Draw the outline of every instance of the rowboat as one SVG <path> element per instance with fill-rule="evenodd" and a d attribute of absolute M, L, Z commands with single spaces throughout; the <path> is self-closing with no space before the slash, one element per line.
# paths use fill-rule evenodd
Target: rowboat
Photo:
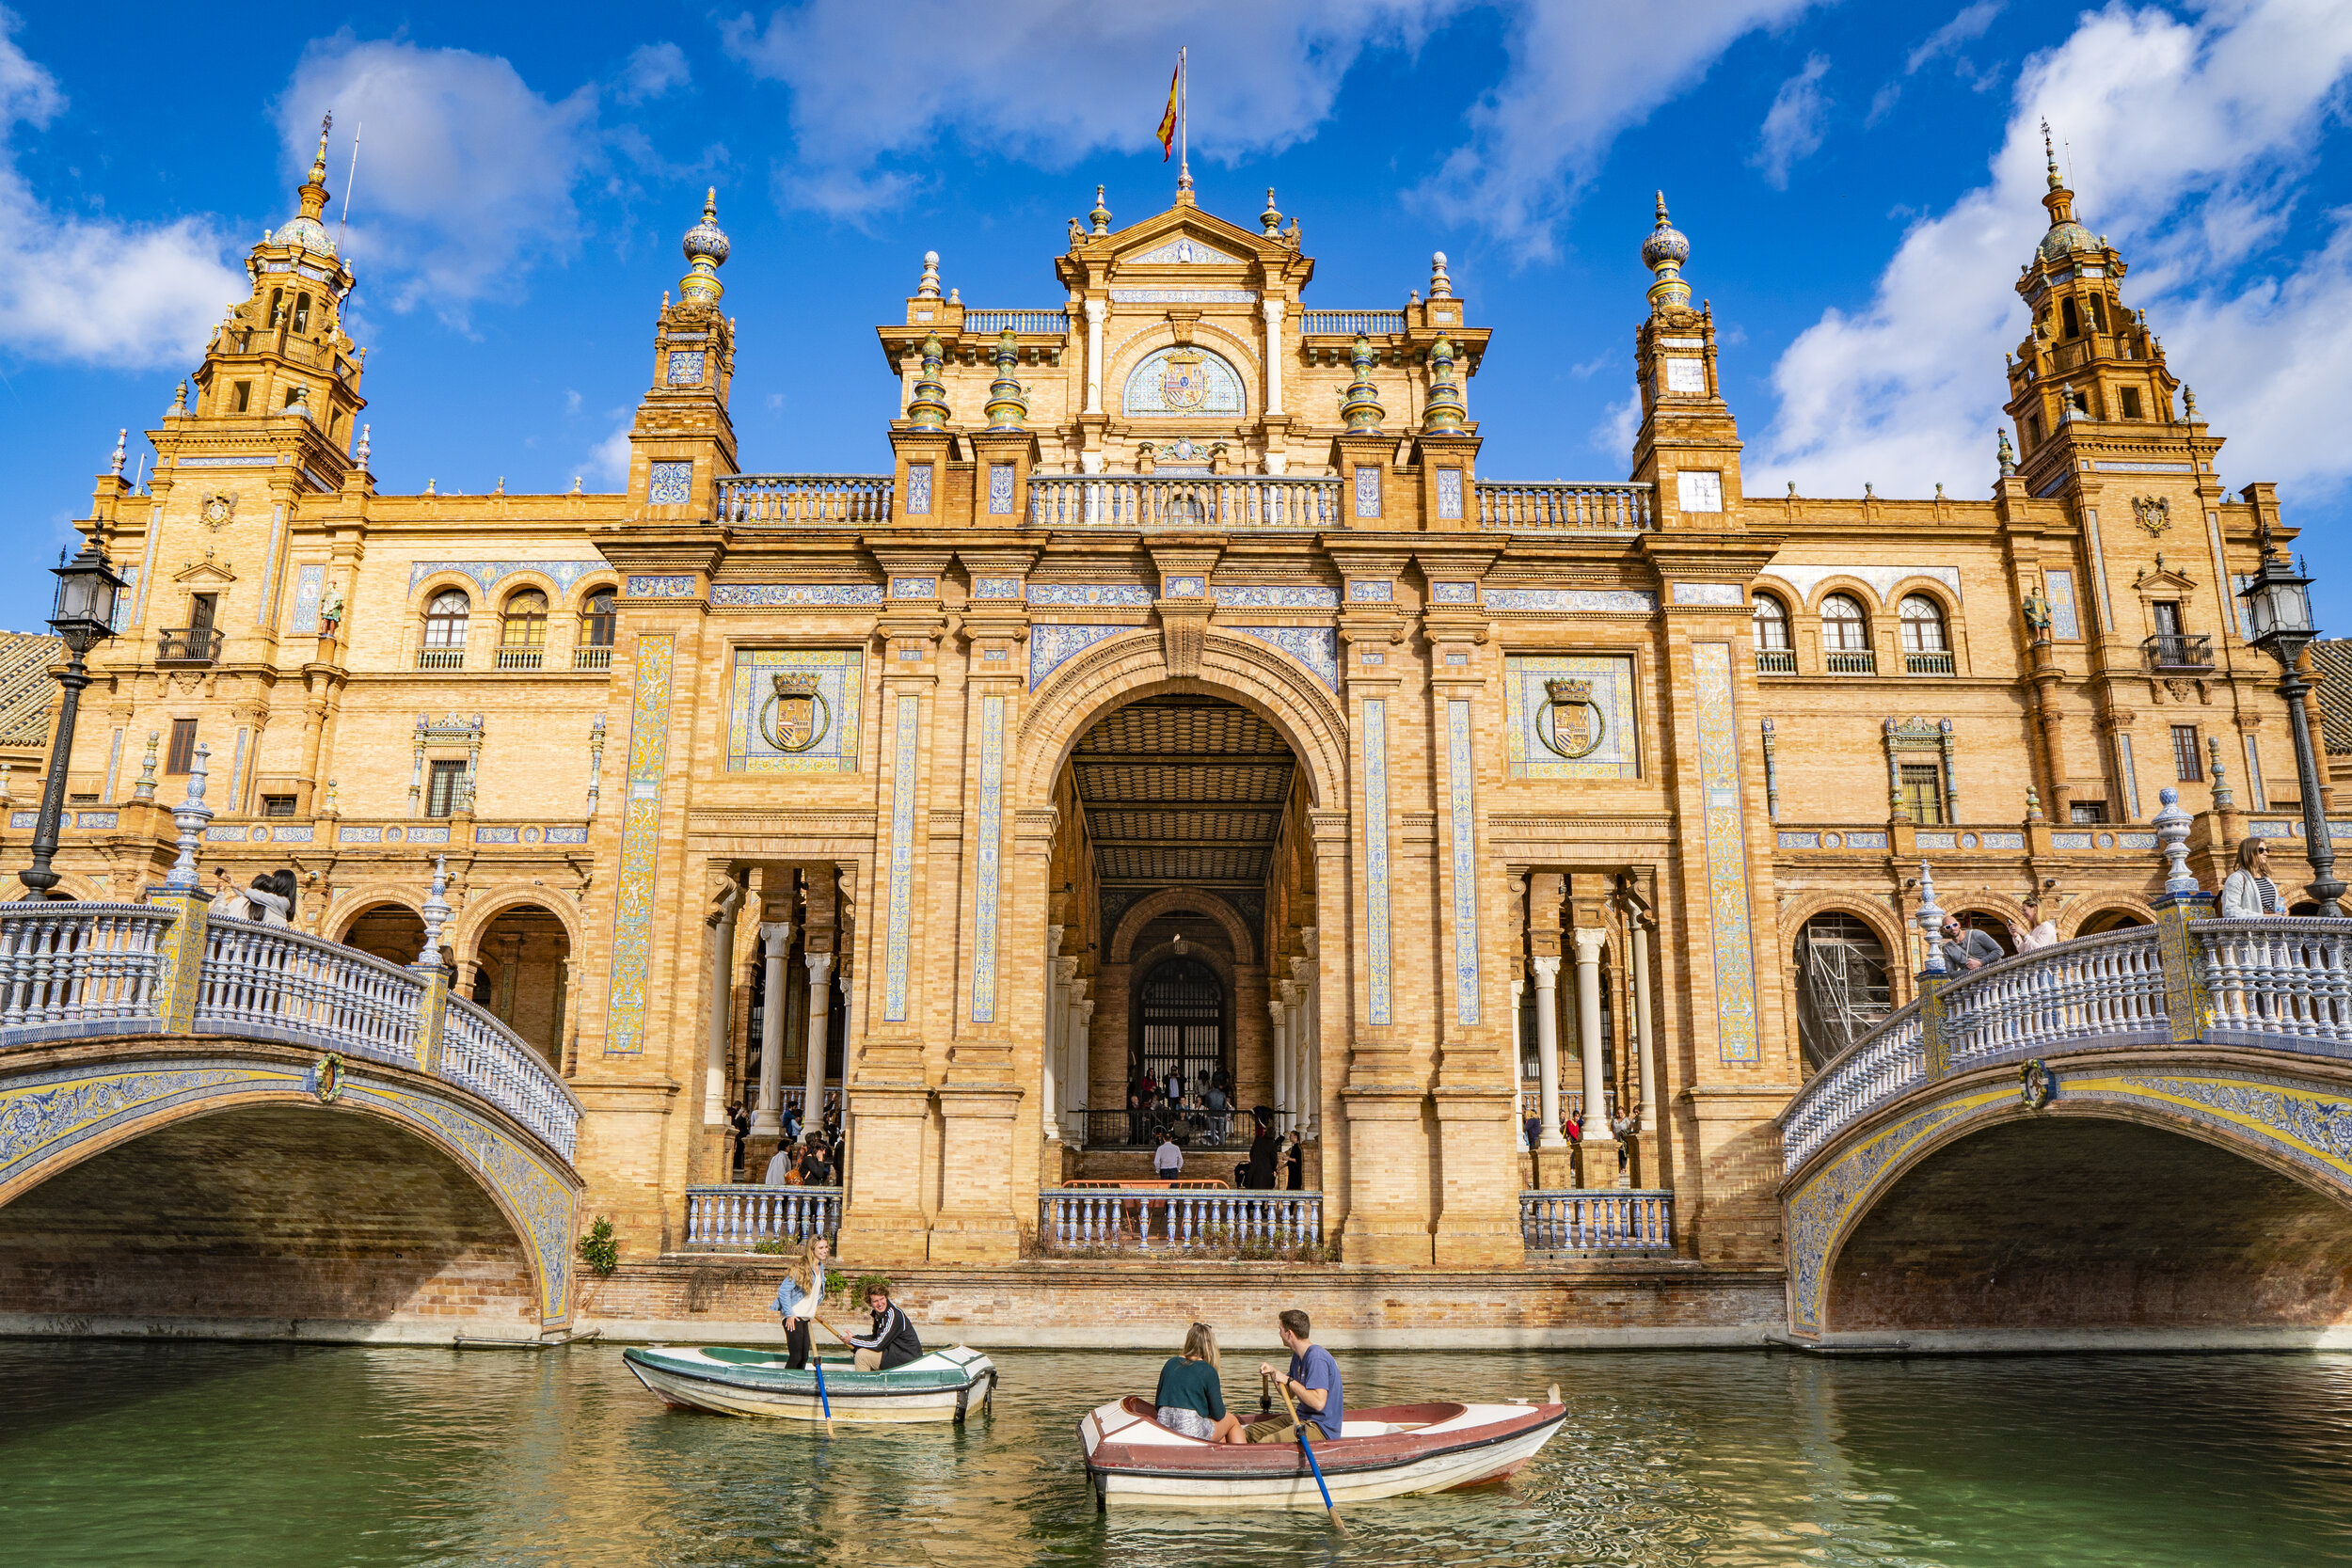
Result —
<path fill-rule="evenodd" d="M 674 1407 L 724 1415 L 815 1420 L 828 1419 L 814 1369 L 788 1370 L 785 1354 L 774 1351 L 718 1346 L 695 1347 L 653 1346 L 624 1349 L 623 1364 L 650 1391 Z M 823 1362 L 823 1384 L 833 1420 L 874 1424 L 963 1421 L 971 1407 L 990 1407 L 999 1373 L 986 1354 L 959 1346 L 929 1354 L 888 1371 L 866 1372 L 846 1362 Z"/>
<path fill-rule="evenodd" d="M 1439 1402 L 1350 1410 L 1338 1439 L 1314 1438 L 1314 1451 L 1334 1504 L 1465 1488 L 1501 1481 L 1531 1461 L 1565 1418 L 1563 1403 L 1513 1402 L 1501 1403 Z M 1326 1504 L 1297 1442 L 1224 1445 L 1185 1436 L 1160 1423 L 1149 1399 L 1131 1397 L 1097 1407 L 1079 1422 L 1088 1471 L 1100 1509 L 1115 1504 L 1215 1508 L 1323 1508 Z"/>

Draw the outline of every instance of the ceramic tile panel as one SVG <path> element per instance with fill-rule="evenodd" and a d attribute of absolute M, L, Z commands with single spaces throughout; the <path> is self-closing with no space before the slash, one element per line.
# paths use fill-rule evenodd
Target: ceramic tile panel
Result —
<path fill-rule="evenodd" d="M 1113 636 L 1138 628 L 1125 626 L 1079 626 L 1057 624 L 1043 624 L 1031 626 L 1028 684 L 1033 690 L 1056 669 L 1087 647 Z"/>
<path fill-rule="evenodd" d="M 885 938 L 884 1022 L 905 1022 L 908 1018 L 908 974 L 911 945 L 915 801 L 919 782 L 916 776 L 921 700 L 914 694 L 900 694 L 895 698 L 895 720 Z"/>
<path fill-rule="evenodd" d="M 1447 702 L 1447 777 L 1457 1023 L 1475 1024 L 1481 1020 L 1476 833 L 1470 701 L 1453 698 Z"/>
<path fill-rule="evenodd" d="M 1726 1064 L 1761 1061 L 1748 864 L 1744 841 L 1731 643 L 1697 642 L 1691 646 L 1704 818 L 1704 842 L 1715 985 L 1715 1011 L 1720 1059 Z"/>
<path fill-rule="evenodd" d="M 1307 667 L 1328 688 L 1336 691 L 1338 673 L 1338 638 L 1335 628 L 1321 626 L 1233 626 L 1223 629 L 1257 639 L 1282 650 Z"/>
<path fill-rule="evenodd" d="M 711 585 L 709 599 L 714 608 L 850 608 L 880 605 L 884 602 L 884 591 L 880 585 L 858 583 L 730 583 Z"/>
<path fill-rule="evenodd" d="M 831 648 L 738 649 L 731 673 L 726 768 L 729 772 L 788 773 L 851 772 L 859 768 L 865 655 L 862 650 Z M 778 676 L 805 676 L 814 687 L 779 692 Z"/>
<path fill-rule="evenodd" d="M 1639 777 L 1642 760 L 1633 659 L 1620 655 L 1508 655 L 1504 660 L 1506 764 L 1513 778 L 1563 780 Z M 1582 681 L 1590 687 L 1589 702 L 1569 715 L 1569 728 L 1564 732 L 1548 683 L 1556 680 Z"/>
<path fill-rule="evenodd" d="M 665 635 L 641 637 L 636 647 L 631 721 L 604 1048 L 605 1055 L 634 1055 L 644 1052 L 649 1002 L 653 913 L 656 901 L 659 839 L 672 702 L 675 639 Z"/>
<path fill-rule="evenodd" d="M 977 880 L 972 1020 L 982 1023 L 995 1021 L 1001 852 L 1005 726 L 1007 700 L 997 695 L 981 699 Z"/>
<path fill-rule="evenodd" d="M 1651 613 L 1659 608 L 1655 594 L 1643 590 L 1541 589 L 1488 587 L 1485 601 L 1490 610 L 1581 613 Z"/>
<path fill-rule="evenodd" d="M 1367 932 L 1368 1019 L 1372 1025 L 1388 1025 L 1393 1022 L 1393 996 L 1389 784 L 1385 699 L 1368 699 L 1363 705 L 1365 877 L 1367 891 Z"/>

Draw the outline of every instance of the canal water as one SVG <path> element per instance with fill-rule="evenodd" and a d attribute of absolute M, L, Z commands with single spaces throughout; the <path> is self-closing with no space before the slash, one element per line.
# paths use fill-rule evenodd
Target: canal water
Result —
<path fill-rule="evenodd" d="M 884 1432 L 727 1419 L 668 1411 L 637 1386 L 609 1346 L 538 1353 L 0 1341 L 0 1563 L 43 1565 L 564 1564 L 1116 1564 L 1125 1568 L 1267 1564 L 1901 1565 L 1905 1568 L 2220 1568 L 2352 1561 L 2352 1355 L 1822 1361 L 1784 1354 L 1343 1355 L 1351 1404 L 1536 1394 L 1557 1380 L 1573 1407 L 1567 1425 L 1528 1471 L 1496 1490 L 1353 1507 L 1343 1538 L 1314 1515 L 1094 1513 L 1073 1431 L 1079 1415 L 1110 1393 L 1151 1388 L 1157 1354 L 1009 1352 L 992 1419 Z M 1228 1391 L 1255 1402 L 1254 1354 L 1227 1357 Z"/>

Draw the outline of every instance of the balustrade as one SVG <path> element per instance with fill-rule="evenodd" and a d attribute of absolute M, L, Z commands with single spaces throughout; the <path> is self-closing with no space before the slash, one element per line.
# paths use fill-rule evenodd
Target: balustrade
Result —
<path fill-rule="evenodd" d="M 1309 336 L 1376 336 L 1404 333 L 1407 330 L 1406 313 L 1402 309 L 1310 309 L 1302 312 L 1302 333 Z"/>
<path fill-rule="evenodd" d="M 832 1239 L 838 1231 L 843 1196 L 841 1187 L 803 1187 L 737 1184 L 688 1187 L 686 1245 L 747 1249 L 762 1243 L 800 1243 L 814 1235 Z"/>
<path fill-rule="evenodd" d="M 1519 1196 L 1523 1247 L 1530 1253 L 1557 1254 L 1611 1251 L 1673 1251 L 1672 1192 L 1664 1189 L 1523 1190 Z"/>
<path fill-rule="evenodd" d="M 0 1038 L 22 1044 L 42 1037 L 153 1027 L 161 1008 L 153 989 L 160 961 L 160 939 L 174 918 L 169 911 L 142 906 L 59 900 L 0 903 Z"/>
<path fill-rule="evenodd" d="M 2352 920 L 2274 919 L 2196 922 L 2190 927 L 2192 943 L 2214 1010 L 2215 1035 L 2333 1055 L 2352 1055 Z"/>
<path fill-rule="evenodd" d="M 351 947 L 312 938 L 289 928 L 215 915 L 209 919 L 195 1013 L 197 1025 L 221 1032 L 255 1033 L 267 1037 L 298 1037 L 306 1043 L 414 1068 L 423 985 L 420 976 Z"/>
<path fill-rule="evenodd" d="M 967 309 L 963 316 L 963 334 L 967 340 L 980 335 L 994 336 L 1009 329 L 1018 334 L 1040 335 L 1065 335 L 1069 326 L 1069 316 L 1064 309 Z"/>
<path fill-rule="evenodd" d="M 1645 483 L 1511 483 L 1479 481 L 1474 485 L 1478 524 L 1482 529 L 1506 531 L 1581 530 L 1643 531 L 1652 529 L 1651 499 L 1653 486 Z"/>
<path fill-rule="evenodd" d="M 739 475 L 719 478 L 716 486 L 717 521 L 775 525 L 882 523 L 891 520 L 896 478 L 892 475 L 820 474 Z"/>
<path fill-rule="evenodd" d="M 435 1072 L 508 1111 L 569 1159 L 574 1157 L 579 1108 L 537 1051 L 499 1019 L 469 1000 L 453 996 L 448 1001 Z"/>
<path fill-rule="evenodd" d="M 1129 529 L 1194 528 L 1225 530 L 1256 528 L 1314 530 L 1340 526 L 1340 481 L 1331 478 L 1249 476 L 1032 476 L 1029 484 L 1028 525 L 1046 528 L 1100 527 Z"/>
<path fill-rule="evenodd" d="M 1056 1250 L 1096 1249 L 1208 1253 L 1261 1247 L 1278 1250 L 1322 1244 L 1321 1193 L 1245 1191 L 1205 1186 L 1159 1188 L 1073 1187 L 1040 1192 L 1040 1236 Z"/>

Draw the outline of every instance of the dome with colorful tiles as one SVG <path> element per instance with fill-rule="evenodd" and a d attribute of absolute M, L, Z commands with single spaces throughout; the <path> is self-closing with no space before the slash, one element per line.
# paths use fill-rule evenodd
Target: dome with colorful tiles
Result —
<path fill-rule="evenodd" d="M 320 221 L 308 215 L 296 215 L 277 230 L 272 242 L 278 245 L 298 247 L 308 251 L 330 256 L 337 255 L 337 247 L 333 238 Z"/>
<path fill-rule="evenodd" d="M 1661 190 L 1657 195 L 1655 227 L 1643 245 L 1641 254 L 1645 266 L 1654 271 L 1664 261 L 1678 265 L 1688 260 L 1691 245 L 1687 236 L 1672 226 Z"/>
<path fill-rule="evenodd" d="M 2039 254 L 2043 261 L 2055 261 L 2077 250 L 2094 250 L 2100 248 L 2096 238 L 2080 223 L 2069 218 L 2054 223 L 2039 245 Z"/>
<path fill-rule="evenodd" d="M 731 252 L 728 238 L 716 223 L 715 203 L 715 186 L 708 191 L 702 219 L 682 237 L 682 249 L 690 263 L 707 258 L 714 266 L 723 264 Z"/>

